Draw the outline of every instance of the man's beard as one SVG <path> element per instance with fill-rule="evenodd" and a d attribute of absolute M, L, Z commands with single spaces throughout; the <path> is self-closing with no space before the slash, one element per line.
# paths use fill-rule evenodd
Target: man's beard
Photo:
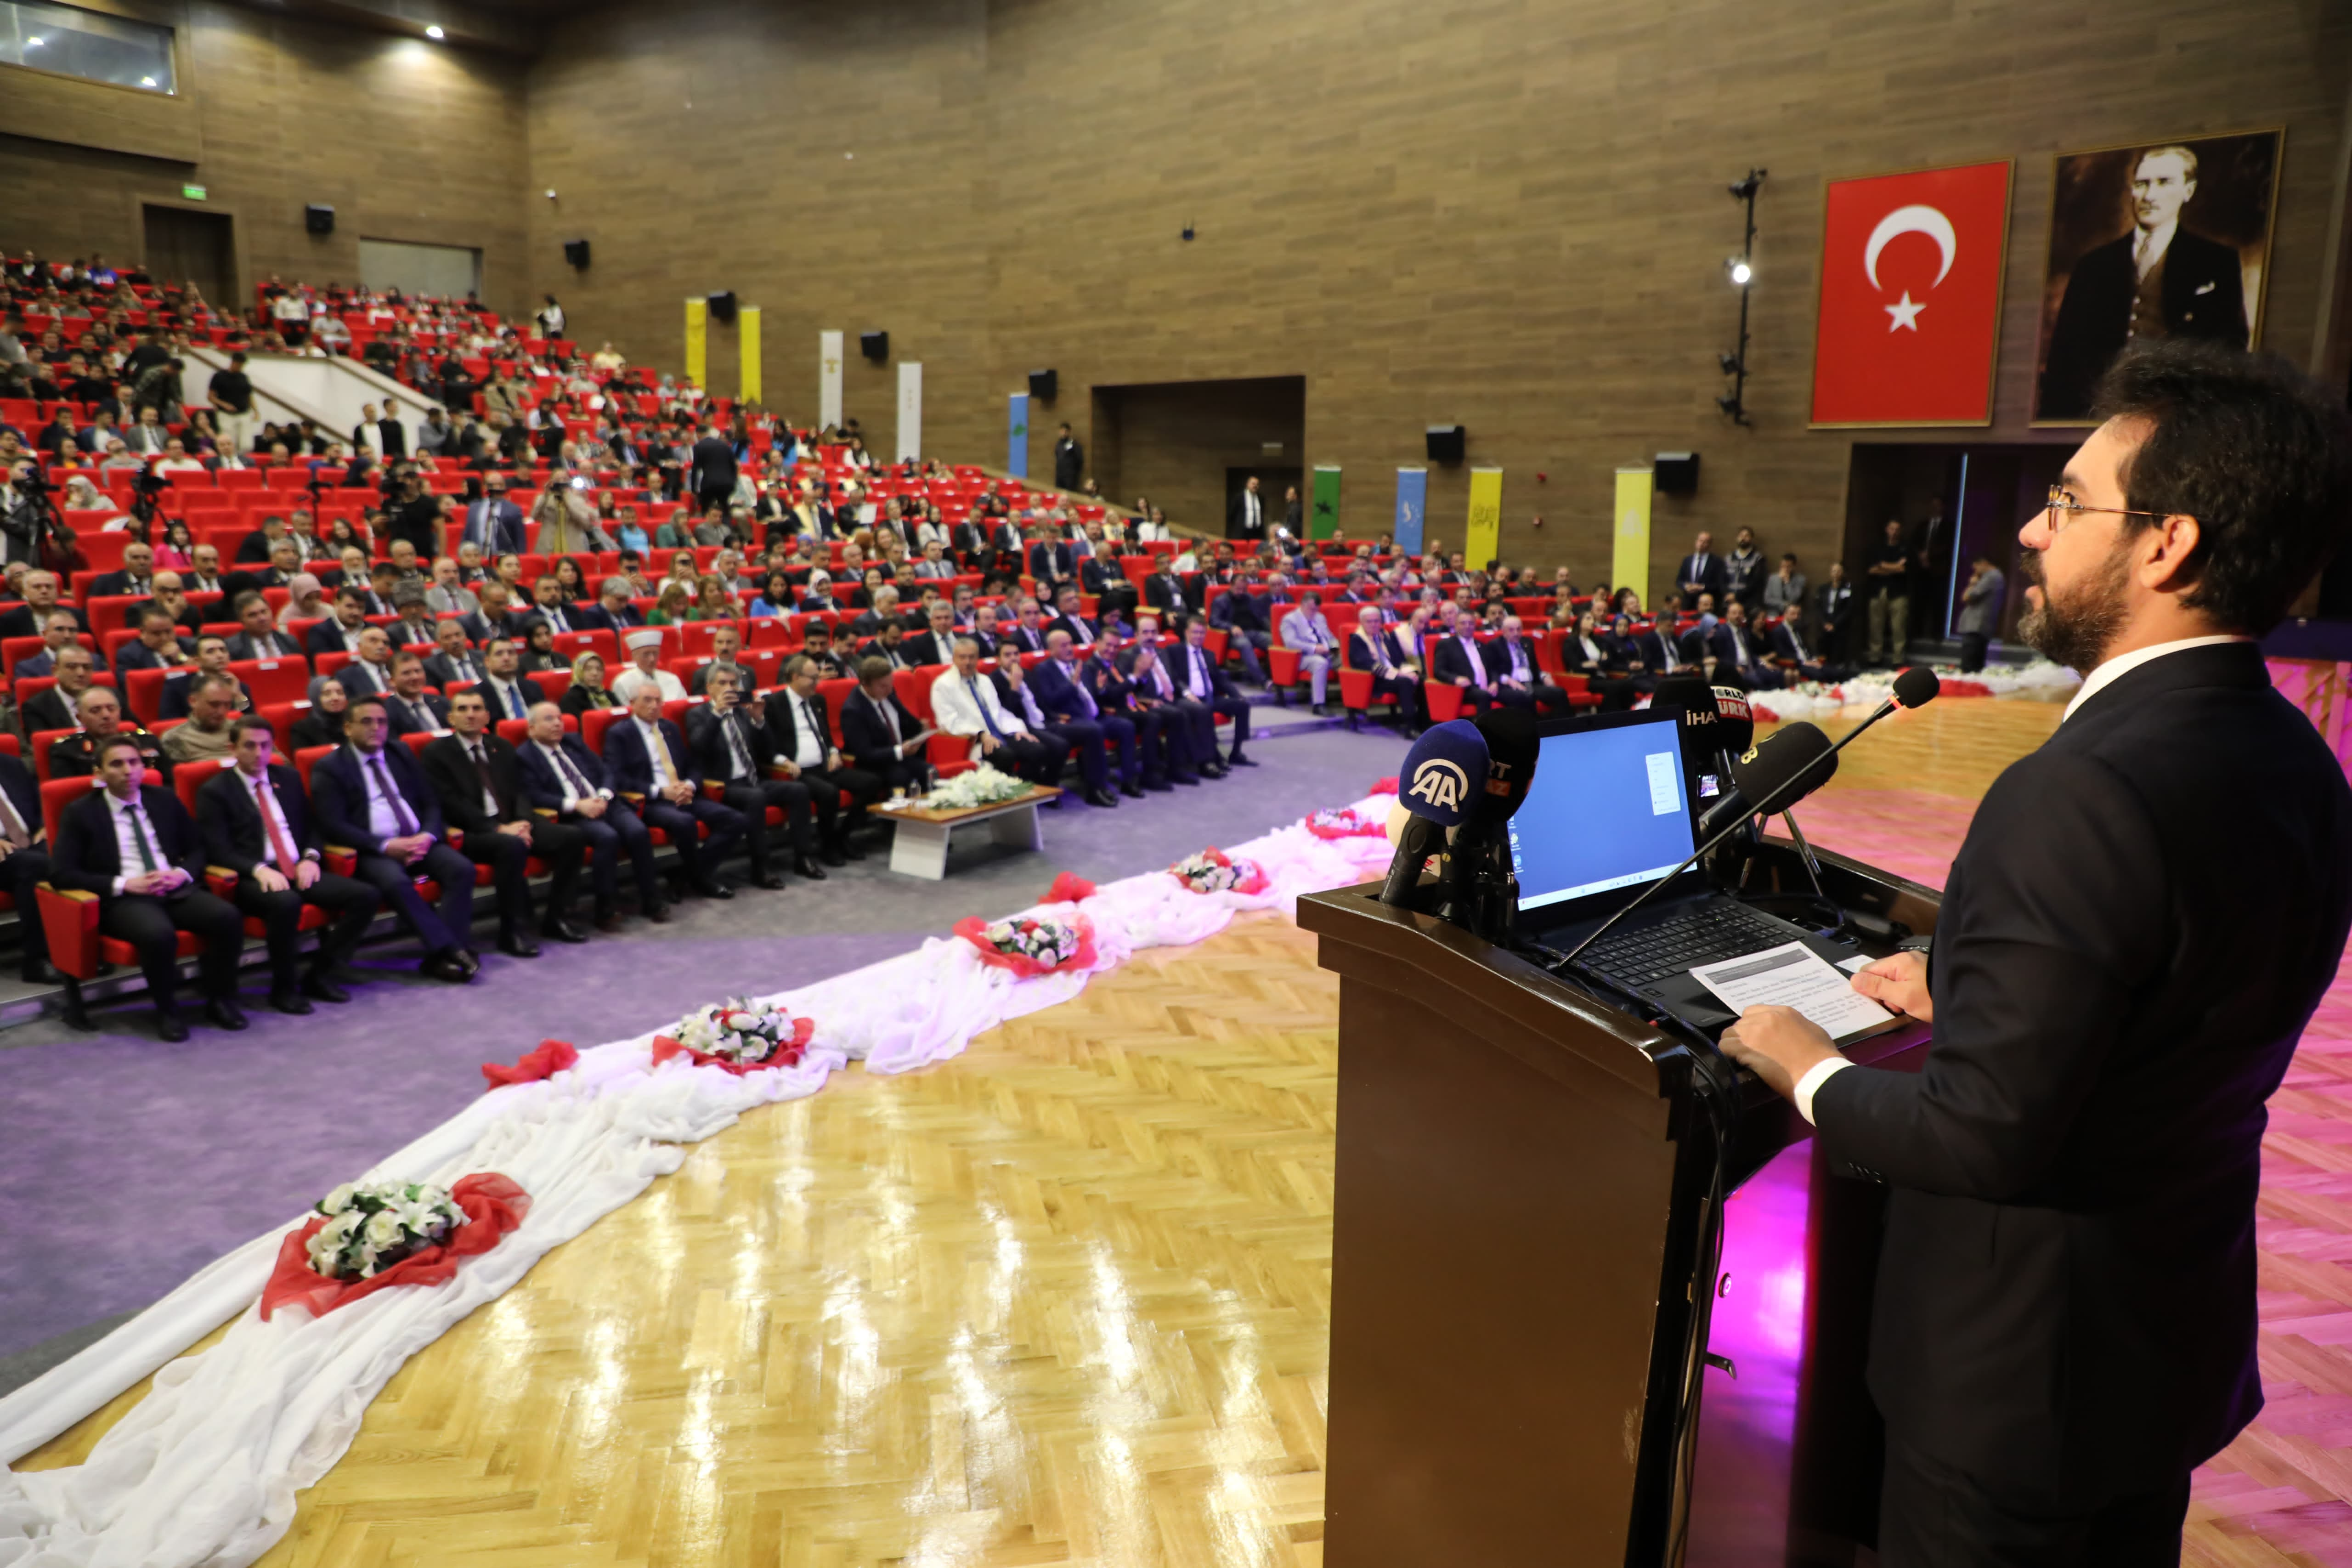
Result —
<path fill-rule="evenodd" d="M 2105 651 L 2126 618 L 2126 588 L 2128 579 L 2127 548 L 2120 542 L 2105 560 L 2091 571 L 2077 587 L 2062 598 L 2046 584 L 2042 552 L 2027 551 L 2021 568 L 2029 584 L 2041 589 L 2042 605 L 2026 612 L 2018 624 L 2019 636 L 2030 647 L 2057 663 L 2086 674 L 2104 660 Z"/>

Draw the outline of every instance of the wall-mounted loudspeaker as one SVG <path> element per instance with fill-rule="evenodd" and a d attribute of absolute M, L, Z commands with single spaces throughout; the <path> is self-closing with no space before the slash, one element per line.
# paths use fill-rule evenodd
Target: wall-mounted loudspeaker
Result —
<path fill-rule="evenodd" d="M 1430 461 L 1449 463 L 1463 461 L 1465 453 L 1466 427 L 1457 426 L 1428 426 L 1425 433 L 1426 456 Z"/>
<path fill-rule="evenodd" d="M 591 250 L 590 242 L 584 238 L 564 241 L 562 248 L 566 263 L 576 269 L 586 269 L 590 264 Z"/>
<path fill-rule="evenodd" d="M 310 234 L 321 236 L 332 234 L 335 225 L 335 209 L 331 205 L 306 205 L 305 213 L 306 229 Z"/>
<path fill-rule="evenodd" d="M 889 334 L 886 331 L 868 331 L 861 333 L 861 350 L 866 358 L 878 363 L 887 359 L 889 352 Z"/>
<path fill-rule="evenodd" d="M 1053 368 L 1031 371 L 1028 375 L 1029 393 L 1033 399 L 1048 403 L 1053 402 L 1057 395 L 1058 382 L 1057 372 Z"/>
<path fill-rule="evenodd" d="M 712 320 L 721 324 L 732 324 L 737 318 L 737 300 L 733 291 L 714 292 L 707 297 L 708 312 Z"/>
<path fill-rule="evenodd" d="M 1657 491 L 1665 494 L 1692 494 L 1697 488 L 1700 459 L 1696 452 L 1660 452 L 1654 459 L 1654 482 Z"/>

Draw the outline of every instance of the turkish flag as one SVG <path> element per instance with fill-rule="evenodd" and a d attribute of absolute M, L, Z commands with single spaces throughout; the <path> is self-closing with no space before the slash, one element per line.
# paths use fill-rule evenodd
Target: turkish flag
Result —
<path fill-rule="evenodd" d="M 1827 185 L 1811 419 L 1813 425 L 1989 425 L 2012 166 L 2005 161 L 1833 182 Z"/>

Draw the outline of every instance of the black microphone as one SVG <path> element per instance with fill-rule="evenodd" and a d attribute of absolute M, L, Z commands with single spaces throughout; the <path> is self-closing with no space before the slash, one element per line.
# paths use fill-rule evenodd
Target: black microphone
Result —
<path fill-rule="evenodd" d="M 1751 802 L 1783 794 L 1783 785 L 1806 775 L 1826 758 L 1828 765 L 1806 782 L 1804 791 L 1783 800 L 1778 809 L 1786 809 L 1830 780 L 1835 771 L 1835 749 L 1824 732 L 1809 721 L 1792 722 L 1732 760 L 1724 794 L 1701 816 L 1697 831 L 1703 838 L 1759 814 Z"/>
<path fill-rule="evenodd" d="M 1446 833 L 1485 808 L 1490 760 L 1486 739 L 1469 721 L 1457 720 L 1433 726 L 1414 742 L 1400 773 L 1399 803 L 1412 815 L 1399 835 L 1396 850 L 1380 898 L 1382 902 L 1403 908 L 1412 902 L 1425 859 L 1445 848 Z"/>
<path fill-rule="evenodd" d="M 1811 755 L 1811 760 L 1780 776 L 1775 786 L 1759 771 L 1759 752 L 1791 731 L 1810 731 L 1817 736 L 1822 733 L 1810 723 L 1792 724 L 1769 737 L 1743 759 L 1762 793 L 1752 798 L 1749 815 L 1767 814 L 1795 803 L 1794 788 L 1826 761 L 1833 773 L 1835 754 L 1895 708 L 1918 708 L 1934 700 L 1940 689 L 1940 681 L 1931 669 L 1916 666 L 1898 674 L 1889 699 L 1834 745 L 1815 752 L 1811 742 L 1801 738 L 1792 744 Z M 1706 841 L 1675 869 L 1648 887 L 1558 961 L 1554 968 L 1564 969 L 1601 935 L 1674 883 L 1680 875 L 1739 829 L 1748 819 L 1745 814 Z"/>
<path fill-rule="evenodd" d="M 1538 723 L 1531 711 L 1496 707 L 1472 721 L 1487 748 L 1488 763 L 1485 787 L 1454 836 L 1441 881 L 1439 916 L 1492 942 L 1507 942 L 1517 907 L 1517 892 L 1505 827 L 1527 797 L 1538 753 Z"/>

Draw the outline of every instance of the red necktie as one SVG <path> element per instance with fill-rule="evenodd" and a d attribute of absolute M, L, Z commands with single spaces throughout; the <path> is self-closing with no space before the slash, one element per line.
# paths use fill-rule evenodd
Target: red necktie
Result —
<path fill-rule="evenodd" d="M 262 819 L 269 843 L 278 868 L 290 874 L 299 858 L 287 840 L 264 795 L 269 783 L 265 775 L 253 781 L 256 808 Z"/>

